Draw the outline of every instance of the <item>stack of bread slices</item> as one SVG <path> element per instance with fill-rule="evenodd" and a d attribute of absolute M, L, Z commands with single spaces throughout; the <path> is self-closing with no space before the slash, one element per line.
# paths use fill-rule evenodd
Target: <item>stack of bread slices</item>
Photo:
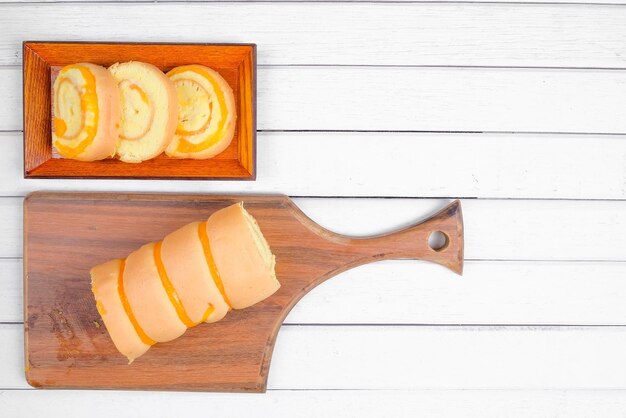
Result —
<path fill-rule="evenodd" d="M 174 68 L 166 74 L 153 65 L 147 63 L 131 61 L 112 65 L 107 69 L 98 65 L 87 63 L 72 64 L 61 69 L 53 85 L 53 145 L 62 157 L 85 161 L 91 161 L 114 157 L 129 163 L 137 163 L 157 157 L 163 153 L 173 158 L 208 159 L 227 149 L 234 135 L 237 115 L 232 88 L 216 70 L 200 65 L 187 65 Z"/>

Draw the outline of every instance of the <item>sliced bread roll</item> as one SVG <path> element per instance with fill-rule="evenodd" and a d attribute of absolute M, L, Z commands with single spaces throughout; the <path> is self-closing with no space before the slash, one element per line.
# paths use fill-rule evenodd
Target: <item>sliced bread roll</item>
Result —
<path fill-rule="evenodd" d="M 126 260 L 115 260 L 95 267 L 91 270 L 94 295 L 98 309 L 117 348 L 132 361 L 143 353 L 154 343 L 169 341 L 183 334 L 186 329 L 201 322 L 214 322 L 223 318 L 231 307 L 239 309 L 250 306 L 272 295 L 280 286 L 274 271 L 275 259 L 256 222 L 240 203 L 215 212 L 206 222 L 193 222 L 171 233 L 161 242 L 147 244 L 129 255 Z"/>
<path fill-rule="evenodd" d="M 119 159 L 125 162 L 138 163 L 155 157 L 162 153 L 172 140 L 178 120 L 178 105 L 174 86 L 167 76 L 156 67 L 150 64 L 132 61 L 112 65 L 109 70 L 118 84 L 121 101 L 121 119 L 119 141 L 117 152 Z"/>
<path fill-rule="evenodd" d="M 149 243 L 127 256 L 123 277 L 124 290 L 133 314 L 141 328 L 149 338 L 157 342 L 165 342 L 175 339 L 184 333 L 187 327 L 181 314 L 180 302 L 165 273 L 158 265 L 159 243 Z"/>
<path fill-rule="evenodd" d="M 118 127 L 120 119 L 120 102 L 119 93 L 116 82 L 106 68 L 91 63 L 80 63 L 63 67 L 54 82 L 53 91 L 53 145 L 62 157 L 84 161 L 100 160 L 114 155 L 118 139 Z"/>
<path fill-rule="evenodd" d="M 200 65 L 185 65 L 169 71 L 166 75 L 173 81 L 176 91 L 179 108 L 178 123 L 174 138 L 165 151 L 168 156 L 176 158 L 206 159 L 214 156 L 225 150 L 231 142 L 234 135 L 237 116 L 234 97 L 232 89 L 226 81 L 216 70 Z"/>
<path fill-rule="evenodd" d="M 116 347 L 123 355 L 127 357 L 130 364 L 136 358 L 144 354 L 154 342 L 141 332 L 137 323 L 129 315 L 128 303 L 120 292 L 123 288 L 122 281 L 122 272 L 124 268 L 124 260 L 112 260 L 91 269 L 92 288 L 96 301 L 96 306 Z"/>
<path fill-rule="evenodd" d="M 206 234 L 205 224 L 200 222 L 193 222 L 171 233 L 164 238 L 161 248 L 161 258 L 167 275 L 183 305 L 187 315 L 193 325 L 203 322 L 216 322 L 223 318 L 229 311 L 229 307 L 217 285 L 214 276 L 218 275 L 210 254 L 205 250 L 204 245 Z"/>
<path fill-rule="evenodd" d="M 242 202 L 220 210 L 211 215 L 206 223 L 207 234 L 210 244 L 210 250 L 214 259 L 226 295 L 233 309 L 241 309 L 252 305 L 268 297 L 277 291 L 280 286 L 275 273 L 275 258 L 256 221 L 244 208 Z"/>

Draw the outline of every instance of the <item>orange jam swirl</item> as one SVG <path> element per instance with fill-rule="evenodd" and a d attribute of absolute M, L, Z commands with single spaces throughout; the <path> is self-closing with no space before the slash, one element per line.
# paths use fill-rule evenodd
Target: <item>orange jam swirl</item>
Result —
<path fill-rule="evenodd" d="M 193 153 L 202 151 L 219 142 L 224 135 L 224 130 L 226 122 L 228 118 L 228 109 L 225 97 L 221 88 L 209 73 L 198 68 L 186 66 L 182 66 L 174 69 L 167 73 L 168 77 L 188 71 L 194 72 L 205 78 L 211 85 L 215 93 L 215 97 L 220 110 L 220 118 L 217 125 L 217 129 L 214 135 L 199 143 L 195 144 L 190 142 L 183 137 L 180 138 L 177 150 L 182 153 Z"/>
<path fill-rule="evenodd" d="M 174 287 L 169 279 L 162 261 L 161 254 L 161 248 L 162 242 L 157 242 L 154 246 L 154 258 L 161 281 L 169 299 L 175 309 L 180 320 L 188 327 L 192 327 L 197 325 L 188 315 L 179 297 L 178 296 Z"/>
<path fill-rule="evenodd" d="M 232 306 L 225 292 L 225 290 L 210 248 L 210 244 L 208 236 L 206 229 L 206 222 L 199 223 L 198 231 L 200 240 L 202 244 L 206 260 L 212 277 L 217 287 L 229 308 Z"/>
<path fill-rule="evenodd" d="M 89 113 L 93 114 L 93 123 L 85 124 L 82 128 L 86 134 L 85 138 L 74 147 L 69 146 L 62 144 L 59 140 L 55 141 L 55 146 L 60 154 L 66 158 L 74 158 L 85 151 L 85 150 L 93 141 L 97 133 L 97 129 L 99 116 L 99 110 L 97 93 L 96 88 L 96 81 L 95 77 L 88 68 L 78 65 L 71 65 L 66 67 L 59 73 L 59 77 L 63 77 L 59 84 L 68 80 L 71 82 L 64 74 L 71 69 L 77 69 L 81 74 L 85 82 L 83 86 L 84 90 L 81 94 L 81 111 L 83 122 L 85 119 L 85 115 Z M 62 125 L 54 119 L 55 127 Z M 59 134 L 60 138 L 63 135 Z"/>
<path fill-rule="evenodd" d="M 142 127 L 139 133 L 137 133 L 130 135 L 122 130 L 119 135 L 120 138 L 126 140 L 138 140 L 144 137 L 151 129 L 154 121 L 155 111 L 153 104 L 152 104 L 148 95 L 140 85 L 135 82 L 128 79 L 123 79 L 118 86 L 119 86 L 122 98 L 123 107 L 127 105 L 123 102 L 126 101 L 124 91 L 126 89 L 137 92 L 141 100 L 149 109 L 149 115 L 147 119 L 147 123 L 141 123 Z M 140 111 L 135 109 L 135 113 L 132 118 L 141 117 Z M 125 116 L 122 114 L 122 126 L 124 126 Z"/>
<path fill-rule="evenodd" d="M 200 322 L 206 322 L 210 316 L 215 310 L 213 305 L 210 304 L 209 306 L 203 315 L 203 316 Z"/>
<path fill-rule="evenodd" d="M 63 137 L 65 134 L 67 130 L 67 126 L 64 120 L 59 118 L 55 117 L 53 121 L 55 134 L 61 137 Z"/>
<path fill-rule="evenodd" d="M 150 105 L 150 102 L 147 95 L 143 89 L 138 85 L 134 83 L 131 83 L 130 88 L 131 89 L 137 91 L 140 96 L 142 100 L 142 101 L 148 105 Z"/>
<path fill-rule="evenodd" d="M 149 337 L 140 326 L 133 313 L 131 307 L 124 290 L 123 278 L 125 266 L 125 260 L 120 260 L 120 268 L 118 278 L 118 290 L 119 296 L 126 314 L 139 337 L 142 342 L 147 345 L 154 345 L 156 342 Z"/>

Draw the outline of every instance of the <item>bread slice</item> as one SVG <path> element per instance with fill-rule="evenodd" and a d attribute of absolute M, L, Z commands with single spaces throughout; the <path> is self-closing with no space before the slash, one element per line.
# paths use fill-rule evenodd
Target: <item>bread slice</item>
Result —
<path fill-rule="evenodd" d="M 136 163 L 151 159 L 162 153 L 172 140 L 176 128 L 178 117 L 178 106 L 175 89 L 173 84 L 166 75 L 153 65 L 145 63 L 131 61 L 112 65 L 109 70 L 118 83 L 121 107 L 120 139 L 117 148 L 117 154 L 120 160 L 125 162 Z"/>
<path fill-rule="evenodd" d="M 166 74 L 173 82 L 176 90 L 179 108 L 178 123 L 174 138 L 165 151 L 168 156 L 176 158 L 206 159 L 214 156 L 225 150 L 231 142 L 234 135 L 237 116 L 234 96 L 232 89 L 226 81 L 216 70 L 200 65 L 185 65 L 171 70 Z"/>
<path fill-rule="evenodd" d="M 124 265 L 124 260 L 117 259 L 97 266 L 91 269 L 91 275 L 92 291 L 96 300 L 96 307 L 117 349 L 128 358 L 129 363 L 146 352 L 154 342 L 148 338 L 140 336 L 136 329 L 136 325 L 130 320 L 121 298 L 119 288 L 121 281 L 121 275 Z"/>
<path fill-rule="evenodd" d="M 53 91 L 53 131 L 52 135 L 53 145 L 62 157 L 84 161 L 100 160 L 114 155 L 118 139 L 118 127 L 120 119 L 120 100 L 117 84 L 110 73 L 103 67 L 88 63 L 78 63 L 62 68 L 54 82 Z"/>
<path fill-rule="evenodd" d="M 280 286 L 275 273 L 275 258 L 256 221 L 244 208 L 242 202 L 220 210 L 212 214 L 206 222 L 206 228 L 212 254 L 226 295 L 232 308 L 241 309 L 252 305 L 268 297 L 277 291 Z"/>
<path fill-rule="evenodd" d="M 133 314 L 139 325 L 150 338 L 157 342 L 165 342 L 175 339 L 184 333 L 187 327 L 179 315 L 175 301 L 176 297 L 167 286 L 167 280 L 159 270 L 155 256 L 155 243 L 149 243 L 127 256 L 123 278 L 124 290 Z"/>
<path fill-rule="evenodd" d="M 205 223 L 193 222 L 171 233 L 164 238 L 161 248 L 161 258 L 168 276 L 189 317 L 194 325 L 201 322 L 216 322 L 223 318 L 229 311 L 229 307 L 217 286 L 210 267 L 209 255 L 205 254 L 201 238 L 202 234 L 206 235 Z"/>

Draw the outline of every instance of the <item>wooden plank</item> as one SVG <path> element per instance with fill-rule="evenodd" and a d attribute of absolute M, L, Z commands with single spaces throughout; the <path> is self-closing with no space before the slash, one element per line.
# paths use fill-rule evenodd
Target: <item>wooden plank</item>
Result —
<path fill-rule="evenodd" d="M 0 259 L 0 322 L 23 322 L 23 280 L 22 259 Z"/>
<path fill-rule="evenodd" d="M 260 133 L 258 139 L 258 176 L 255 182 L 142 181 L 58 180 L 53 185 L 55 190 L 187 192 L 230 192 L 283 193 L 294 196 L 463 197 L 500 198 L 626 199 L 626 142 L 621 137 L 596 135 L 579 135 L 441 134 L 343 133 L 280 133 Z M 6 168 L 0 180 L 0 195 L 13 196 L 51 187 L 50 180 L 22 179 L 22 139 L 19 133 L 0 133 L 0 165 Z"/>
<path fill-rule="evenodd" d="M 3 239 L 0 239 L 0 258 L 13 257 L 22 257 L 23 214 L 22 205 L 22 198 L 2 198 L 0 201 L 0 219 L 4 219 L 0 224 L 0 235 Z"/>
<path fill-rule="evenodd" d="M 623 0 L 551 0 L 547 1 L 541 0 L 527 0 L 523 3 L 561 4 L 583 4 L 588 5 L 599 4 L 603 5 L 608 4 L 625 4 Z M 363 0 L 298 0 L 298 2 L 314 3 L 319 2 L 344 3 L 429 3 L 433 0 L 377 0 L 373 1 Z M 155 3 L 176 2 L 205 3 L 218 3 L 226 1 L 224 0 L 154 0 Z M 489 0 L 485 1 L 479 0 L 467 0 L 466 3 L 492 3 L 496 4 L 505 3 L 519 3 L 519 0 Z M 38 0 L 38 3 L 59 3 L 63 2 L 82 3 L 95 2 L 99 0 Z M 0 3 L 27 3 L 33 0 L 0 0 Z M 117 0 L 117 2 L 132 3 L 142 3 L 146 0 Z M 228 0 L 228 2 L 236 2 L 245 3 L 259 1 L 257 0 Z M 274 3 L 291 3 L 295 0 L 270 0 Z M 437 0 L 441 3 L 458 3 L 458 0 Z"/>
<path fill-rule="evenodd" d="M 620 390 L 626 389 L 626 376 L 621 372 L 626 366 L 626 327 L 459 327 L 403 326 L 321 326 L 284 326 L 279 333 L 273 357 L 268 385 L 268 389 L 379 389 L 392 390 L 403 389 L 535 389 Z M 0 345 L 0 359 L 3 365 L 3 372 L 0 376 L 0 388 L 27 388 L 23 367 L 21 325 L 0 325 L 0 340 L 7 343 Z"/>
<path fill-rule="evenodd" d="M 22 107 L 23 103 L 22 90 L 22 67 L 11 66 L 13 67 L 0 67 L 0 90 L 3 94 L 3 99 L 0 103 L 0 131 L 17 130 L 22 130 L 23 124 L 23 111 Z"/>
<path fill-rule="evenodd" d="M 622 116 L 621 110 L 626 107 L 626 71 L 545 69 L 381 67 L 260 67 L 258 76 L 259 112 L 258 128 L 262 130 L 302 130 L 325 131 L 339 130 L 380 131 L 539 132 L 626 133 L 626 121 Z M 22 130 L 21 71 L 19 67 L 0 67 L 0 90 L 6 93 L 0 108 L 0 130 Z"/>
<path fill-rule="evenodd" d="M 546 325 L 626 325 L 626 279 L 626 262 L 513 262 L 471 261 L 466 263 L 463 277 L 459 278 L 444 269 L 426 263 L 389 261 L 360 267 L 341 274 L 319 286 L 299 302 L 285 320 L 287 324 L 409 324 L 513 325 L 517 324 Z M 22 302 L 22 261 L 18 259 L 0 259 L 0 322 L 19 322 L 23 321 Z"/>
<path fill-rule="evenodd" d="M 21 43 L 26 33 L 30 39 L 46 40 L 152 41 L 157 27 L 160 41 L 216 42 L 256 42 L 259 46 L 259 64 L 428 65 L 470 65 L 576 67 L 608 67 L 623 68 L 626 60 L 626 9 L 612 6 L 569 5 L 565 7 L 541 4 L 377 3 L 296 3 L 118 4 L 7 4 L 0 5 L 4 24 L 0 24 L 0 64 L 19 64 Z M 97 33 L 85 30 L 85 22 L 98 29 Z M 181 38 L 182 26 L 194 28 Z"/>
<path fill-rule="evenodd" d="M 519 200 L 462 200 L 465 226 L 465 258 L 471 260 L 581 260 L 626 261 L 626 254 L 623 250 L 626 246 L 626 201 L 565 201 Z M 333 231 L 348 235 L 374 235 L 407 226 L 440 209 L 451 201 L 443 199 L 308 199 L 293 199 L 299 207 L 316 222 Z M 21 198 L 2 198 L 0 202 L 0 214 L 3 218 L 4 239 L 0 241 L 0 257 L 22 257 Z"/>
<path fill-rule="evenodd" d="M 622 418 L 626 405 L 624 393 L 620 391 L 529 391 L 473 390 L 450 391 L 436 390 L 410 391 L 336 391 L 330 390 L 316 391 L 271 391 L 259 397 L 242 394 L 172 393 L 148 392 L 143 393 L 103 391 L 48 391 L 16 390 L 0 392 L 0 405 L 8 416 L 21 416 L 28 410 L 28 416 L 67 416 L 71 404 L 71 413 L 95 418 L 151 416 L 199 416 L 207 410 L 216 415 L 232 417 L 249 417 L 252 410 L 257 418 L 273 418 L 277 416 L 295 416 L 303 418 L 338 415 L 360 417 L 403 416 L 412 415 L 416 416 L 484 418 L 566 417 L 571 418 L 598 416 L 605 418 Z"/>

